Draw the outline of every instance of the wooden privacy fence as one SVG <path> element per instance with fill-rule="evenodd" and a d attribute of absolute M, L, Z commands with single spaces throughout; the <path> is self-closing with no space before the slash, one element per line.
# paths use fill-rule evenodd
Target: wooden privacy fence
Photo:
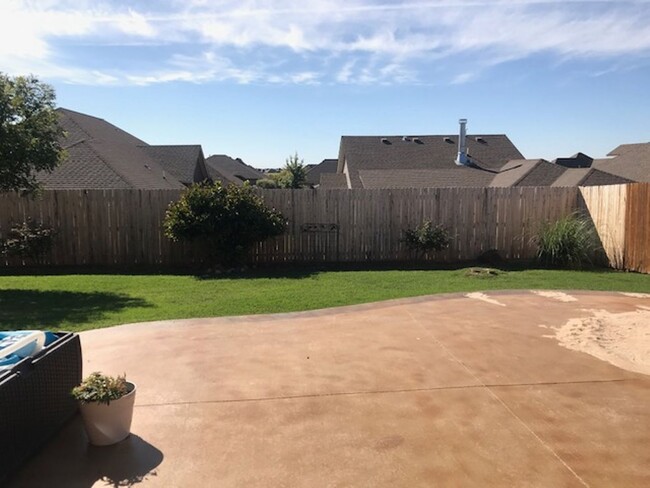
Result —
<path fill-rule="evenodd" d="M 313 262 L 407 261 L 414 259 L 400 241 L 406 228 L 413 228 L 425 220 L 441 224 L 449 230 L 453 238 L 450 248 L 429 258 L 447 262 L 472 260 L 486 250 L 497 249 L 506 259 L 527 259 L 534 255 L 534 247 L 529 240 L 543 222 L 560 218 L 578 208 L 578 188 L 525 187 L 521 188 L 361 190 L 258 190 L 268 205 L 280 211 L 288 221 L 286 234 L 256 246 L 251 255 L 251 260 L 258 263 Z M 181 196 L 179 190 L 50 190 L 33 200 L 13 194 L 0 194 L 0 237 L 5 236 L 12 223 L 21 223 L 28 217 L 51 226 L 57 232 L 54 248 L 44 263 L 55 265 L 189 265 L 204 262 L 206 255 L 199 246 L 173 243 L 162 234 L 162 223 L 167 205 Z M 4 261 L 5 266 L 20 263 Z"/>
<path fill-rule="evenodd" d="M 580 188 L 583 203 L 593 220 L 608 258 L 611 266 L 615 268 L 650 273 L 650 183 L 635 183 L 633 184 Z"/>

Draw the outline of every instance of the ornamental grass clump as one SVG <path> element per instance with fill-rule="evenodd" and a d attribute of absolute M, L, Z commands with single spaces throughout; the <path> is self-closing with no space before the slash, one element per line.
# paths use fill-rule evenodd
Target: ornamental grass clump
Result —
<path fill-rule="evenodd" d="M 574 213 L 554 222 L 545 224 L 541 229 L 538 235 L 533 238 L 537 248 L 537 259 L 540 264 L 549 267 L 554 267 L 578 269 L 591 264 L 593 256 L 598 248 L 598 241 L 591 221 L 578 213 Z"/>
<path fill-rule="evenodd" d="M 98 372 L 94 372 L 83 380 L 81 384 L 72 390 L 72 396 L 77 400 L 83 403 L 99 403 L 108 405 L 111 401 L 119 399 L 124 396 L 129 392 L 125 376 L 126 375 L 114 377 L 103 375 Z"/>

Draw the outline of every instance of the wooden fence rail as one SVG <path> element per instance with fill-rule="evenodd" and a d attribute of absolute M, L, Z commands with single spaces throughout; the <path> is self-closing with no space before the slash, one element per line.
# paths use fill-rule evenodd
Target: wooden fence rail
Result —
<path fill-rule="evenodd" d="M 282 212 L 289 222 L 285 235 L 256 245 L 250 257 L 256 263 L 315 262 L 409 261 L 413 259 L 400 241 L 405 229 L 412 228 L 426 220 L 441 224 L 448 228 L 453 237 L 450 249 L 429 258 L 439 261 L 454 262 L 474 259 L 485 250 L 496 249 L 507 259 L 526 259 L 533 256 L 534 247 L 529 240 L 543 222 L 557 219 L 579 208 L 579 190 L 575 188 L 524 187 L 519 188 L 364 190 L 258 190 L 266 203 Z M 11 193 L 0 194 L 0 238 L 5 237 L 12 224 L 22 222 L 28 218 L 47 224 L 56 230 L 55 246 L 45 265 L 190 265 L 204 262 L 206 255 L 199 246 L 173 243 L 162 234 L 162 223 L 167 206 L 181 195 L 178 190 L 51 190 L 34 200 Z M 0 265 L 17 265 L 17 261 L 4 260 Z"/>

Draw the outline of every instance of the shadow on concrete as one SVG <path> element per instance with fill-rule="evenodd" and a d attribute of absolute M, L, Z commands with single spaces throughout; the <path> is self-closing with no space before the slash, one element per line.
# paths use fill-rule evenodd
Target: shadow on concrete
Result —
<path fill-rule="evenodd" d="M 145 300 L 122 294 L 99 292 L 73 292 L 69 291 L 22 289 L 5 289 L 0 291 L 0 330 L 24 329 L 35 328 L 44 329 L 58 328 L 63 321 L 75 324 L 82 324 L 99 319 L 106 313 L 120 311 L 127 308 L 139 308 L 152 306 Z"/>
<path fill-rule="evenodd" d="M 81 420 L 78 415 L 38 454 L 17 473 L 8 486 L 12 488 L 27 487 L 39 488 L 44 487 L 89 488 L 94 486 L 119 487 L 132 487 L 157 475 L 156 469 L 163 460 L 163 453 L 140 437 L 132 433 L 126 440 L 112 446 L 98 447 L 89 445 Z"/>

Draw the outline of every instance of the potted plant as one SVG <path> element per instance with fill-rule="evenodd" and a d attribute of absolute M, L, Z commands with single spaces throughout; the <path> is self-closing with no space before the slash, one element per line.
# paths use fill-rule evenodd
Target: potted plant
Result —
<path fill-rule="evenodd" d="M 81 384 L 72 390 L 73 397 L 80 402 L 80 409 L 85 428 L 91 444 L 98 446 L 104 446 L 114 444 L 126 438 L 130 433 L 136 389 L 136 384 L 126 381 L 125 375 L 114 377 L 103 375 L 98 372 L 94 372 L 84 379 Z"/>

